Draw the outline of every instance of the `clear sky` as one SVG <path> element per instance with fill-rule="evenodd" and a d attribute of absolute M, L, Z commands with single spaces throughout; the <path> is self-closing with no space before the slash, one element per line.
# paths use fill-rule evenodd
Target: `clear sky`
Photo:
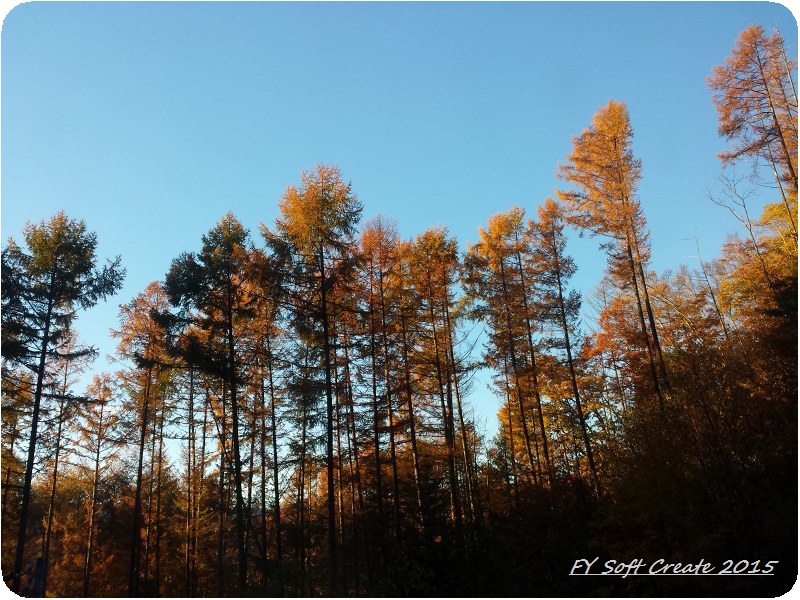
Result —
<path fill-rule="evenodd" d="M 727 233 L 738 230 L 733 218 L 705 198 L 715 188 L 723 142 L 716 134 L 716 116 L 705 81 L 712 67 L 724 61 L 739 31 L 752 23 L 782 30 L 790 56 L 797 56 L 797 24 L 785 6 L 769 3 L 348 3 L 58 3 L 19 4 L 3 21 L 2 36 L 2 238 L 18 237 L 26 220 L 39 221 L 62 209 L 99 234 L 101 256 L 121 255 L 129 275 L 120 294 L 80 317 L 79 336 L 108 355 L 115 348 L 107 330 L 117 325 L 118 306 L 165 273 L 179 252 L 198 249 L 201 236 L 229 209 L 256 235 L 259 222 L 273 224 L 281 192 L 316 162 L 337 163 L 364 204 L 366 217 L 381 213 L 396 219 L 404 238 L 443 223 L 465 246 L 492 214 L 516 204 L 530 211 L 557 187 L 556 167 L 597 108 L 612 98 L 627 101 L 635 131 L 635 151 L 644 163 L 640 197 L 652 231 L 653 267 L 659 271 L 695 261 L 693 234 L 699 237 L 705 260 L 716 256 Z M 574 284 L 586 293 L 596 286 L 605 263 L 596 239 L 571 236 L 569 248 L 580 268 Z M 493 429 L 497 403 L 479 382 L 472 396 L 476 414 Z"/>

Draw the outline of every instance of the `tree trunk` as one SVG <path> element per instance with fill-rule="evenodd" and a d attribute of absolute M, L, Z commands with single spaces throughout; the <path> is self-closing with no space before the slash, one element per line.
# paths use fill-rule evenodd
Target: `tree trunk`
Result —
<path fill-rule="evenodd" d="M 50 342 L 50 330 L 53 306 L 52 301 L 48 300 L 47 309 L 42 340 L 39 357 L 29 442 L 28 453 L 25 471 L 19 520 L 12 591 L 19 594 L 20 590 L 20 582 L 23 569 L 29 507 L 37 438 L 37 433 L 43 385 L 43 380 L 48 347 Z M 51 277 L 51 287 L 53 282 Z"/>
<path fill-rule="evenodd" d="M 148 498 L 147 521 L 145 541 L 144 566 L 143 570 L 145 581 L 150 582 L 150 544 L 152 524 L 153 490 L 154 486 L 155 464 L 157 437 L 158 414 L 155 412 L 154 417 L 151 447 L 149 485 Z"/>
<path fill-rule="evenodd" d="M 326 430 L 327 482 L 328 532 L 328 569 L 329 593 L 335 594 L 338 588 L 336 529 L 334 486 L 333 423 L 333 402 L 330 355 L 329 330 L 324 249 L 320 246 L 319 250 L 321 307 L 323 331 L 323 343 L 326 395 Z"/>
<path fill-rule="evenodd" d="M 191 569 L 192 543 L 192 511 L 193 489 L 193 468 L 195 459 L 194 394 L 194 368 L 190 364 L 189 371 L 190 378 L 189 389 L 187 422 L 188 426 L 187 457 L 187 470 L 186 489 L 187 499 L 185 533 L 185 583 L 187 595 L 191 596 L 191 582 L 192 578 Z"/>
<path fill-rule="evenodd" d="M 551 230 L 551 244 L 557 284 L 559 309 L 571 382 L 587 457 L 598 497 L 603 494 L 595 463 L 587 426 L 581 402 L 572 352 L 563 294 L 561 268 L 555 230 Z"/>
<path fill-rule="evenodd" d="M 165 413 L 165 407 L 162 407 L 159 426 L 159 442 L 158 459 L 156 503 L 155 536 L 155 593 L 156 597 L 160 597 L 161 565 L 161 548 L 160 543 L 162 531 L 161 513 L 162 499 L 163 444 L 163 433 Z"/>
<path fill-rule="evenodd" d="M 442 372 L 437 329 L 434 308 L 434 295 L 429 271 L 427 276 L 428 294 L 428 306 L 433 336 L 436 370 L 446 445 L 448 449 L 447 457 L 448 461 L 448 469 L 451 503 L 451 514 L 456 527 L 456 534 L 460 544 L 463 539 L 463 529 L 458 484 L 454 461 L 454 447 L 453 432 L 451 428 L 452 419 L 445 402 L 444 380 Z M 450 401 L 452 408 L 452 397 Z M 450 382 L 448 377 L 448 387 Z"/>
<path fill-rule="evenodd" d="M 88 530 L 86 552 L 84 563 L 83 584 L 83 597 L 90 597 L 90 578 L 92 570 L 92 557 L 94 533 L 94 524 L 99 483 L 99 473 L 100 459 L 103 431 L 103 412 L 104 408 L 101 405 L 96 445 L 95 451 L 94 470 L 91 501 L 89 512 Z"/>
<path fill-rule="evenodd" d="M 509 384 L 507 360 L 504 357 L 503 362 L 505 385 L 507 396 L 507 416 L 509 428 L 510 454 L 510 458 L 512 473 L 514 496 L 514 508 L 519 507 L 520 500 L 515 451 L 515 444 L 513 424 L 512 402 L 511 395 L 511 389 Z"/>
<path fill-rule="evenodd" d="M 504 266 L 502 258 L 499 258 L 501 273 L 501 284 L 503 292 L 503 304 L 504 308 L 509 347 L 509 352 L 511 360 L 514 379 L 514 385 L 520 410 L 520 417 L 523 428 L 523 435 L 532 475 L 535 483 L 536 481 L 536 465 L 534 461 L 531 445 L 531 441 L 520 383 L 519 370 L 517 361 L 515 344 L 511 321 L 509 305 L 509 298 Z"/>
<path fill-rule="evenodd" d="M 138 597 L 139 587 L 140 548 L 141 538 L 142 484 L 144 454 L 145 450 L 149 412 L 150 393 L 152 382 L 152 364 L 147 369 L 141 418 L 139 448 L 134 505 L 134 515 L 131 545 L 131 558 L 129 572 L 128 597 Z"/>
<path fill-rule="evenodd" d="M 523 302 L 524 318 L 526 326 L 527 339 L 531 361 L 531 373 L 534 395 L 536 401 L 537 411 L 541 434 L 546 467 L 551 485 L 553 484 L 553 472 L 549 454 L 549 447 L 543 415 L 542 401 L 539 388 L 538 371 L 535 348 L 533 342 L 533 336 L 527 297 L 527 286 L 520 253 L 516 253 L 522 291 L 521 297 Z M 504 270 L 501 259 L 501 271 Z"/>
<path fill-rule="evenodd" d="M 389 561 L 386 540 L 386 529 L 383 499 L 383 486 L 380 447 L 380 413 L 378 404 L 377 381 L 378 376 L 374 305 L 373 280 L 373 269 L 370 264 L 369 316 L 370 326 L 370 349 L 372 396 L 373 428 L 374 464 L 376 495 L 376 501 L 378 516 L 378 530 L 382 561 L 381 566 L 384 570 L 384 579 L 388 578 L 386 571 Z"/>
<path fill-rule="evenodd" d="M 379 288 L 381 312 L 381 319 L 385 376 L 385 385 L 389 432 L 390 458 L 393 486 L 393 500 L 394 532 L 395 536 L 400 535 L 400 504 L 399 479 L 397 466 L 394 424 L 394 414 L 391 396 L 391 380 L 389 350 L 389 343 L 386 318 L 386 312 L 384 288 L 383 273 L 379 266 Z"/>
<path fill-rule="evenodd" d="M 233 317 L 232 284 L 229 280 L 227 295 L 226 327 L 228 358 L 227 373 L 230 392 L 231 406 L 233 457 L 233 472 L 235 492 L 235 505 L 236 533 L 238 557 L 238 591 L 240 595 L 245 595 L 247 584 L 247 556 L 245 544 L 244 505 L 242 489 L 242 468 L 240 450 L 238 394 L 236 356 L 233 329 Z"/>
<path fill-rule="evenodd" d="M 423 533 L 423 537 L 427 535 L 426 516 L 423 510 L 420 474 L 420 464 L 418 451 L 414 410 L 412 394 L 410 364 L 408 354 L 408 345 L 405 314 L 401 309 L 402 346 L 404 369 L 404 381 L 407 407 L 409 418 L 409 428 L 410 436 L 417 507 L 419 511 Z"/>
<path fill-rule="evenodd" d="M 660 412 L 663 418 L 664 412 L 664 399 L 662 394 L 655 363 L 645 321 L 637 280 L 636 270 L 631 245 L 629 241 L 627 244 L 627 253 L 631 272 L 632 284 L 634 289 L 642 335 L 648 355 L 652 381 L 658 399 Z"/>
<path fill-rule="evenodd" d="M 225 470 L 226 416 L 225 405 L 226 403 L 227 387 L 224 381 L 223 384 L 222 397 L 221 404 L 221 419 L 219 449 L 219 475 L 217 541 L 217 553 L 216 560 L 217 564 L 216 587 L 216 595 L 220 597 L 224 596 L 225 584 L 224 543 L 224 532 L 226 508 L 225 501 Z"/>
<path fill-rule="evenodd" d="M 454 388 L 461 435 L 462 447 L 467 483 L 467 490 L 469 502 L 468 507 L 468 514 L 473 523 L 481 520 L 475 490 L 475 479 L 472 464 L 471 454 L 463 412 L 454 352 L 454 344 L 452 334 L 452 327 L 449 309 L 449 297 L 445 294 L 444 303 L 445 323 L 448 342 L 446 353 L 449 357 L 453 378 Z"/>
<path fill-rule="evenodd" d="M 49 569 L 49 553 L 52 534 L 52 527 L 54 516 L 54 512 L 61 444 L 63 427 L 64 413 L 68 383 L 68 377 L 69 363 L 65 367 L 64 378 L 61 391 L 57 421 L 56 444 L 54 454 L 54 463 L 46 526 L 43 549 L 43 558 L 44 564 L 42 590 L 42 596 L 46 598 L 47 581 L 47 577 Z"/>
<path fill-rule="evenodd" d="M 276 409 L 273 376 L 273 369 L 270 337 L 268 335 L 267 341 L 268 379 L 269 379 L 270 409 L 273 462 L 273 483 L 274 505 L 274 520 L 276 552 L 276 560 L 279 578 L 279 583 L 282 594 L 283 592 L 283 579 L 281 563 L 282 557 L 282 536 L 279 483 L 279 467 L 277 443 Z"/>

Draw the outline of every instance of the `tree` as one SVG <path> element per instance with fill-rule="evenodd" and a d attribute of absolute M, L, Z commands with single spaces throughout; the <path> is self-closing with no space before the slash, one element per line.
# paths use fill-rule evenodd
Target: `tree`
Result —
<path fill-rule="evenodd" d="M 88 505 L 87 539 L 83 572 L 83 596 L 91 597 L 90 583 L 92 573 L 93 547 L 95 536 L 95 523 L 101 479 L 108 463 L 120 441 L 115 435 L 119 420 L 111 405 L 114 399 L 113 381 L 109 374 L 103 373 L 94 377 L 87 390 L 88 402 L 86 409 L 82 416 L 82 422 L 78 427 L 78 440 L 77 445 L 85 459 L 89 461 L 87 469 L 91 474 L 91 495 Z"/>
<path fill-rule="evenodd" d="M 537 280 L 542 298 L 540 302 L 547 320 L 556 323 L 563 335 L 562 340 L 555 345 L 564 349 L 569 370 L 571 387 L 587 457 L 597 493 L 601 494 L 601 487 L 578 384 L 578 377 L 573 352 L 576 322 L 578 318 L 581 302 L 580 295 L 575 292 L 567 292 L 566 287 L 576 268 L 573 259 L 565 255 L 566 241 L 560 207 L 549 197 L 538 210 L 538 221 L 529 223 L 532 235 L 538 276 Z"/>
<path fill-rule="evenodd" d="M 240 388 L 243 376 L 241 361 L 243 330 L 252 313 L 254 299 L 246 293 L 245 282 L 250 275 L 251 256 L 248 232 L 232 214 L 228 213 L 204 238 L 199 254 L 184 254 L 174 261 L 165 280 L 165 287 L 171 303 L 177 307 L 197 310 L 197 326 L 221 340 L 223 353 L 213 358 L 229 392 L 235 494 L 236 532 L 238 559 L 238 583 L 241 594 L 247 587 L 247 552 L 245 544 L 245 526 L 240 443 Z"/>
<path fill-rule="evenodd" d="M 330 313 L 328 298 L 329 289 L 352 256 L 353 238 L 362 208 L 349 183 L 345 183 L 338 168 L 319 164 L 313 172 L 303 172 L 300 186 L 289 186 L 279 202 L 281 214 L 276 223 L 278 232 L 286 239 L 311 289 L 314 300 L 309 300 L 314 317 L 321 325 L 322 358 L 325 376 L 326 412 L 326 440 L 329 582 L 332 591 L 337 589 L 337 566 L 334 482 L 332 359 L 330 349 Z"/>
<path fill-rule="evenodd" d="M 128 304 L 122 306 L 120 312 L 120 329 L 111 333 L 119 339 L 117 350 L 119 355 L 132 363 L 131 368 L 118 374 L 129 394 L 128 412 L 134 416 L 133 428 L 138 428 L 138 457 L 135 484 L 134 511 L 131 538 L 128 592 L 132 597 L 139 593 L 140 554 L 142 514 L 142 489 L 144 458 L 148 433 L 154 420 L 153 415 L 157 413 L 158 404 L 163 402 L 169 375 L 165 362 L 167 360 L 165 330 L 155 319 L 155 315 L 166 310 L 168 304 L 165 292 L 159 282 L 152 282 Z"/>
<path fill-rule="evenodd" d="M 118 257 L 98 269 L 96 256 L 97 234 L 87 232 L 85 222 L 70 219 L 61 211 L 48 221 L 37 224 L 27 224 L 23 231 L 27 251 L 22 249 L 11 238 L 3 255 L 3 271 L 8 274 L 9 291 L 15 298 L 7 300 L 15 308 L 10 316 L 14 338 L 12 360 L 33 371 L 36 377 L 33 400 L 32 417 L 22 495 L 14 572 L 20 575 L 24 562 L 28 514 L 43 390 L 49 378 L 47 362 L 69 330 L 79 310 L 88 308 L 118 291 L 125 276 Z M 19 592 L 19 577 L 15 576 L 13 591 Z"/>
<path fill-rule="evenodd" d="M 88 367 L 95 354 L 93 350 L 79 346 L 74 333 L 66 337 L 59 351 L 60 356 L 56 362 L 54 374 L 57 378 L 52 385 L 53 397 L 57 402 L 57 411 L 55 432 L 51 432 L 53 446 L 52 453 L 53 460 L 52 477 L 42 555 L 44 560 L 44 580 L 42 584 L 42 593 L 45 594 L 47 589 L 47 576 L 49 568 L 49 559 L 59 471 L 59 461 L 64 450 L 68 450 L 65 437 L 65 427 L 86 398 L 79 398 L 71 394 L 70 389 L 76 382 L 76 376 L 84 372 Z"/>
<path fill-rule="evenodd" d="M 787 58 L 782 37 L 777 30 L 767 35 L 761 26 L 751 25 L 740 33 L 735 46 L 724 65 L 716 66 L 707 80 L 713 94 L 712 98 L 719 115 L 719 133 L 735 143 L 732 149 L 719 155 L 724 164 L 730 164 L 746 157 L 764 159 L 773 170 L 788 217 L 797 236 L 796 220 L 798 179 L 797 170 L 798 137 L 797 128 L 797 95 L 792 73 L 797 64 Z"/>
<path fill-rule="evenodd" d="M 479 229 L 480 241 L 469 247 L 465 261 L 465 285 L 472 300 L 479 304 L 478 314 L 484 313 L 489 316 L 493 331 L 492 341 L 494 352 L 490 351 L 488 357 L 497 369 L 502 361 L 504 370 L 510 365 L 511 381 L 517 401 L 525 449 L 532 477 L 537 481 L 539 468 L 538 448 L 531 432 L 527 414 L 531 398 L 536 402 L 533 408 L 536 412 L 547 474 L 552 484 L 553 472 L 542 401 L 539 353 L 533 338 L 533 307 L 529 301 L 530 290 L 524 262 L 530 262 L 529 256 L 523 261 L 523 254 L 530 255 L 529 242 L 523 239 L 524 227 L 524 210 L 515 207 L 507 212 L 494 215 L 489 219 L 488 227 Z M 527 354 L 520 350 L 527 347 Z M 526 360 L 530 358 L 530 369 Z"/>
<path fill-rule="evenodd" d="M 456 240 L 442 227 L 428 229 L 413 240 L 410 259 L 411 280 L 418 300 L 427 313 L 427 323 L 419 325 L 426 328 L 425 362 L 433 372 L 425 374 L 433 380 L 434 395 L 438 396 L 445 442 L 450 502 L 450 515 L 455 526 L 457 543 L 461 544 L 463 540 L 463 524 L 458 477 L 455 465 L 455 439 L 453 390 L 442 322 L 445 302 L 449 302 L 449 291 L 455 282 L 459 265 Z"/>
<path fill-rule="evenodd" d="M 559 176 L 564 180 L 577 186 L 577 189 L 559 191 L 558 196 L 565 206 L 565 218 L 569 223 L 593 233 L 610 237 L 615 243 L 607 246 L 613 259 L 627 264 L 627 275 L 636 300 L 640 321 L 642 344 L 647 350 L 652 382 L 659 404 L 663 408 L 664 400 L 661 383 L 669 390 L 670 386 L 649 294 L 645 272 L 648 256 L 646 223 L 635 191 L 641 174 L 641 164 L 632 151 L 633 132 L 626 105 L 612 100 L 595 114 L 591 126 L 573 139 L 573 149 L 568 158 L 568 162 L 559 166 Z M 649 332 L 645 319 L 645 310 L 649 326 Z"/>

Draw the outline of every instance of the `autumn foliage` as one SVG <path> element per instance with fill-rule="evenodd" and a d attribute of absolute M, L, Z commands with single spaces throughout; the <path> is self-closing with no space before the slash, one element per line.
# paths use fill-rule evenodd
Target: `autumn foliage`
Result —
<path fill-rule="evenodd" d="M 124 273 L 117 258 L 98 268 L 95 235 L 62 213 L 25 229 L 22 244 L 9 239 L 2 256 L 2 564 L 11 586 L 26 595 L 237 596 L 772 595 L 788 590 L 797 574 L 797 102 L 794 71 L 779 34 L 751 25 L 708 81 L 728 150 L 720 155 L 723 196 L 711 198 L 738 218 L 745 233 L 730 236 L 715 259 L 698 260 L 661 273 L 653 271 L 646 197 L 639 192 L 643 174 L 628 106 L 614 99 L 599 107 L 559 166 L 556 196 L 490 216 L 466 248 L 442 225 L 403 240 L 394 221 L 382 216 L 362 220 L 363 205 L 339 167 L 321 164 L 308 171 L 278 199 L 279 217 L 253 233 L 229 212 L 198 241 L 198 250 L 177 255 L 166 273 L 120 307 L 114 372 L 94 374 L 87 389 L 78 389 L 95 353 L 80 344 L 75 316 L 119 290 Z M 575 558 L 777 559 L 776 577 L 589 581 L 566 576 Z M 572 284 L 577 268 L 568 244 L 571 230 L 595 236 L 607 262 L 596 289 L 582 295 Z M 476 420 L 470 397 L 487 381 L 497 401 L 497 428 Z M 768 194 L 769 203 L 755 216 L 752 189 Z"/>

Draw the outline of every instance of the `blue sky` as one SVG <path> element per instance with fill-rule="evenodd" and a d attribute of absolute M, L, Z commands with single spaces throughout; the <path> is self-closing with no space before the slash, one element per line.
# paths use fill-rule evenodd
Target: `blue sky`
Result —
<path fill-rule="evenodd" d="M 694 261 L 694 233 L 699 237 L 705 260 L 716 256 L 727 233 L 738 230 L 732 217 L 706 199 L 721 168 L 716 156 L 726 145 L 716 134 L 716 116 L 705 81 L 712 67 L 724 61 L 739 31 L 752 23 L 782 30 L 790 56 L 797 56 L 797 24 L 785 6 L 769 3 L 350 3 L 58 3 L 19 4 L 3 21 L 2 38 L 2 238 L 18 237 L 26 220 L 39 221 L 62 209 L 99 234 L 101 256 L 121 255 L 129 275 L 120 294 L 79 318 L 79 334 L 106 355 L 115 349 L 107 330 L 117 325 L 118 306 L 165 273 L 179 252 L 198 249 L 200 238 L 229 209 L 255 234 L 259 223 L 273 223 L 282 191 L 316 162 L 337 163 L 365 206 L 364 217 L 382 213 L 395 219 L 404 238 L 443 223 L 465 246 L 492 214 L 517 203 L 530 212 L 558 186 L 556 167 L 597 108 L 612 98 L 627 101 L 635 131 L 635 151 L 644 164 L 640 196 L 652 232 L 653 266 L 658 271 Z M 574 285 L 588 293 L 600 279 L 604 263 L 597 240 L 571 235 L 569 249 L 580 267 Z M 492 429 L 498 402 L 478 383 L 472 397 L 476 412 Z"/>

